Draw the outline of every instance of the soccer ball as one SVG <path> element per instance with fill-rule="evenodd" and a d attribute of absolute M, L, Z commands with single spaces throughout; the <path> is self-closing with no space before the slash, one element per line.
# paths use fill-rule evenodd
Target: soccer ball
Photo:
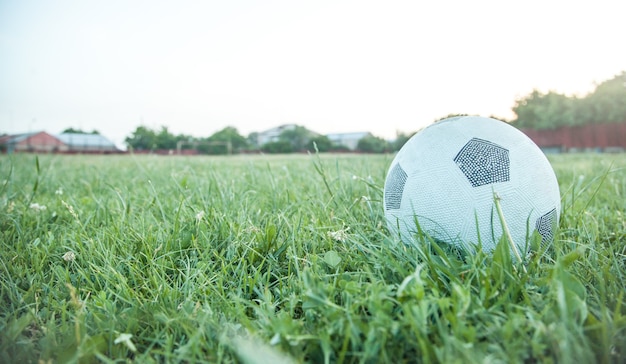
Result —
<path fill-rule="evenodd" d="M 505 233 L 498 210 L 497 200 L 512 240 L 522 257 L 528 253 L 532 234 L 536 231 L 541 237 L 542 244 L 551 241 L 560 215 L 560 194 L 557 179 L 549 162 L 541 150 L 523 133 L 507 123 L 489 118 L 473 116 L 447 118 L 432 125 L 415 134 L 400 150 L 390 165 L 384 185 L 384 210 L 389 230 L 408 244 L 418 244 L 420 233 L 425 233 L 436 241 L 450 244 L 472 252 L 479 244 L 485 252 L 492 252 Z"/>

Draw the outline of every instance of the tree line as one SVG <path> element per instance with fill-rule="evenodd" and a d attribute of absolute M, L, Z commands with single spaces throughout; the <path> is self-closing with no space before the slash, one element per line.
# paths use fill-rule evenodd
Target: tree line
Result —
<path fill-rule="evenodd" d="M 225 154 L 251 152 L 278 153 L 311 152 L 342 152 L 351 150 L 346 146 L 334 143 L 325 135 L 320 135 L 300 125 L 295 125 L 294 127 L 283 130 L 276 139 L 263 144 L 259 143 L 259 133 L 255 132 L 251 133 L 246 137 L 240 134 L 236 127 L 228 126 L 207 137 L 195 137 L 183 134 L 176 135 L 170 132 L 168 128 L 164 126 L 157 130 L 152 129 L 145 126 L 140 126 L 129 136 L 125 140 L 126 144 L 135 151 L 182 150 L 193 149 L 202 154 Z M 411 135 L 398 132 L 396 140 L 392 142 L 370 134 L 366 135 L 358 141 L 356 150 L 365 153 L 380 153 L 397 151 Z"/>
<path fill-rule="evenodd" d="M 516 114 L 516 118 L 511 121 L 517 128 L 538 130 L 553 129 L 564 126 L 575 126 L 591 124 L 626 122 L 626 70 L 613 78 L 598 84 L 592 92 L 582 97 L 574 96 L 569 96 L 552 91 L 544 93 L 534 90 L 528 95 L 517 100 L 512 110 Z"/>

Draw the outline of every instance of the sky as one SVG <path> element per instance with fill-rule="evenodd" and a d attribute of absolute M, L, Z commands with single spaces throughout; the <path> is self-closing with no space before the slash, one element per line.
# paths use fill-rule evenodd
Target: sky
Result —
<path fill-rule="evenodd" d="M 449 114 L 474 114 L 512 119 L 514 102 L 536 90 L 582 96 L 593 90 L 594 86 L 626 70 L 625 19 L 621 3 L 613 0 L 576 1 L 547 0 L 347 1 L 247 1 L 37 0 L 0 0 L 0 132 L 14 133 L 44 130 L 54 134 L 71 127 L 89 131 L 96 129 L 119 145 L 140 125 L 158 130 L 165 125 L 171 133 L 206 137 L 228 126 L 235 126 L 243 136 L 284 124 L 296 123 L 320 133 L 369 131 L 383 138 L 393 139 L 397 132 L 414 132 Z"/>

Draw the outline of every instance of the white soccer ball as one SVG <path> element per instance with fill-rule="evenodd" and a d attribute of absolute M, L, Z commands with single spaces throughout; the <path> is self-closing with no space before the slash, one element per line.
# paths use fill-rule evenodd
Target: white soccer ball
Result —
<path fill-rule="evenodd" d="M 522 257 L 528 253 L 530 238 L 534 231 L 540 233 L 543 244 L 551 241 L 559 219 L 561 209 L 558 183 L 551 165 L 541 150 L 523 133 L 507 123 L 489 118 L 473 116 L 447 118 L 422 130 L 408 140 L 391 163 L 384 186 L 384 208 L 389 230 L 408 244 L 417 244 L 419 231 L 427 234 L 437 241 L 447 243 L 473 251 L 480 244 L 484 252 L 492 252 L 504 233 L 495 200 L 497 198 L 512 240 Z"/>

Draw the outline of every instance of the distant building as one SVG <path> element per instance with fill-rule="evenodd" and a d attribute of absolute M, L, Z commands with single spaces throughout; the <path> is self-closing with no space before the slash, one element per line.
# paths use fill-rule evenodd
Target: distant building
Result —
<path fill-rule="evenodd" d="M 332 142 L 336 145 L 344 146 L 353 151 L 357 149 L 357 147 L 359 140 L 365 137 L 373 135 L 369 132 L 352 132 L 350 133 L 340 133 L 330 134 L 326 135 L 329 139 Z"/>
<path fill-rule="evenodd" d="M 326 135 L 332 143 L 339 146 L 343 146 L 352 151 L 356 150 L 359 140 L 367 136 L 372 136 L 371 132 L 352 132 L 348 133 L 335 133 Z M 257 133 L 255 136 L 257 146 L 262 146 L 268 143 L 278 141 L 281 134 L 287 130 L 293 130 L 299 125 L 293 124 L 285 124 Z M 310 136 L 317 136 L 321 134 L 310 131 Z"/>
<path fill-rule="evenodd" d="M 57 136 L 67 147 L 67 152 L 80 153 L 105 153 L 118 152 L 116 145 L 103 136 L 98 134 L 67 133 L 63 133 Z"/>
<path fill-rule="evenodd" d="M 268 130 L 258 133 L 257 140 L 258 146 L 262 146 L 268 143 L 278 141 L 281 133 L 286 130 L 293 130 L 298 126 L 295 124 L 284 124 Z"/>
<path fill-rule="evenodd" d="M 67 149 L 67 146 L 60 140 L 56 137 L 44 131 L 27 133 L 12 135 L 7 135 L 0 137 L 0 144 L 7 153 L 20 152 L 50 153 L 63 151 Z"/>
<path fill-rule="evenodd" d="M 3 151 L 8 153 L 21 152 L 44 153 L 115 153 L 119 151 L 113 143 L 101 135 L 93 134 L 64 133 L 56 136 L 43 131 L 38 132 L 0 136 L 0 145 Z"/>

